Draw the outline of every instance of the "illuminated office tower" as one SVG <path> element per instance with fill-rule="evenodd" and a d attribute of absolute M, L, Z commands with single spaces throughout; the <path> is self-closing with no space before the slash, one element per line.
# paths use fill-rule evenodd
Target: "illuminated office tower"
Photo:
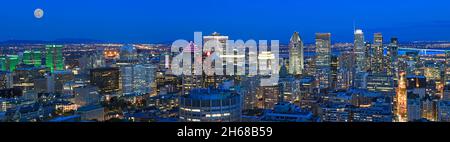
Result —
<path fill-rule="evenodd" d="M 42 58 L 42 53 L 39 51 L 25 51 L 23 54 L 23 63 L 29 65 L 34 65 L 35 67 L 39 67 L 41 66 Z"/>
<path fill-rule="evenodd" d="M 120 90 L 120 84 L 119 80 L 120 72 L 119 68 L 107 67 L 103 68 L 91 69 L 90 76 L 90 81 L 91 85 L 99 87 L 98 88 L 100 93 L 103 94 L 113 95 L 119 92 Z"/>
<path fill-rule="evenodd" d="M 450 90 L 450 51 L 446 51 L 445 54 L 446 55 L 444 67 L 445 67 L 444 72 L 444 86 Z"/>
<path fill-rule="evenodd" d="M 387 74 L 389 75 L 393 75 L 396 79 L 398 75 L 398 49 L 399 47 L 398 40 L 396 37 L 392 37 L 391 40 L 390 44 L 388 45 L 387 58 L 386 62 L 387 66 L 386 65 Z"/>
<path fill-rule="evenodd" d="M 139 64 L 133 66 L 133 91 L 136 93 L 140 94 L 144 94 L 151 93 L 152 89 L 151 86 L 154 81 L 155 77 L 156 70 L 156 66 L 152 64 Z"/>
<path fill-rule="evenodd" d="M 331 34 L 329 33 L 316 33 L 316 57 L 315 61 L 316 69 L 316 76 L 317 88 L 319 88 L 319 92 L 321 89 L 325 89 L 330 87 L 330 82 L 331 74 L 330 76 L 331 68 Z"/>
<path fill-rule="evenodd" d="M 6 55 L 8 56 L 0 57 L 0 61 L 1 69 L 2 71 L 6 71 L 13 72 L 16 68 L 19 62 L 19 57 L 16 55 Z"/>
<path fill-rule="evenodd" d="M 372 44 L 368 42 L 366 42 L 365 45 L 366 50 L 365 55 L 366 58 L 365 63 L 363 67 L 365 68 L 363 69 L 367 71 L 371 70 L 371 66 L 372 62 L 371 61 L 372 57 L 372 53 L 371 46 Z"/>
<path fill-rule="evenodd" d="M 64 64 L 62 51 L 63 47 L 63 45 L 46 45 L 46 64 L 45 62 L 46 67 L 50 69 L 51 72 L 53 72 L 57 70 L 64 70 Z"/>
<path fill-rule="evenodd" d="M 372 73 L 382 73 L 384 70 L 384 63 L 385 65 L 383 58 L 384 58 L 383 53 L 384 55 L 383 41 L 383 37 L 381 33 L 375 33 L 374 36 L 374 42 L 373 42 L 371 50 L 372 50 L 371 55 L 371 69 Z"/>
<path fill-rule="evenodd" d="M 340 68 L 339 67 L 339 59 L 338 55 L 332 55 L 331 58 L 331 66 L 330 71 L 331 69 L 330 80 L 330 87 L 331 89 L 335 89 L 337 87 L 338 83 L 338 72 Z"/>
<path fill-rule="evenodd" d="M 202 53 L 202 49 L 196 44 L 192 42 L 190 42 L 187 46 L 183 48 L 183 52 L 179 54 L 183 54 L 183 61 L 184 60 L 190 60 L 185 62 L 189 62 L 192 64 L 185 66 L 183 65 L 184 70 L 183 68 L 182 83 L 183 87 L 182 90 L 183 94 L 189 94 L 191 89 L 203 87 L 204 84 L 208 84 L 204 86 L 206 87 L 210 85 L 211 84 L 207 83 L 205 83 L 210 81 L 214 84 L 214 77 L 209 77 L 196 74 L 195 63 L 196 62 L 202 62 L 203 60 Z M 206 79 L 202 79 L 202 77 L 209 78 L 213 78 L 210 80 Z M 190 57 L 189 59 L 184 57 Z"/>
<path fill-rule="evenodd" d="M 356 57 L 356 72 L 358 72 L 365 71 L 366 59 L 366 48 L 364 38 L 364 34 L 362 30 L 358 29 L 354 31 L 354 47 L 353 51 Z"/>
<path fill-rule="evenodd" d="M 444 72 L 443 77 L 443 93 L 444 91 L 443 98 L 445 100 L 450 101 L 450 51 L 446 51 L 445 54 L 445 60 L 443 72 Z"/>
<path fill-rule="evenodd" d="M 289 49 L 289 74 L 296 75 L 301 75 L 304 67 L 304 58 L 303 51 L 304 49 L 303 42 L 300 37 L 298 32 L 295 32 L 292 36 L 290 40 Z"/>
<path fill-rule="evenodd" d="M 344 52 L 343 54 L 342 52 L 338 59 L 338 64 L 337 83 L 337 88 L 344 89 L 348 89 L 352 86 L 355 81 L 358 81 L 358 83 L 361 83 L 362 80 L 357 80 L 355 76 L 356 74 L 357 73 L 362 73 L 364 72 L 355 72 L 356 70 L 356 65 L 354 64 L 355 60 L 356 57 L 354 53 L 350 52 Z"/>
<path fill-rule="evenodd" d="M 205 44 L 205 45 L 210 41 L 217 41 L 217 43 L 221 43 L 213 46 L 213 48 L 219 48 L 214 50 L 218 50 L 221 49 L 223 55 L 220 55 L 220 59 L 221 57 L 223 62 L 221 65 L 213 65 L 214 68 L 223 70 L 223 75 L 226 75 L 226 68 L 227 62 L 232 62 L 236 59 L 235 56 L 227 56 L 226 49 L 226 43 L 229 38 L 228 36 L 224 36 L 216 32 L 209 36 L 203 36 L 203 41 Z"/>
<path fill-rule="evenodd" d="M 407 100 L 407 83 L 406 76 L 405 72 L 402 72 L 399 74 L 400 76 L 397 91 L 397 93 L 395 99 L 396 104 L 395 115 L 396 121 L 401 122 L 406 122 L 408 121 Z"/>

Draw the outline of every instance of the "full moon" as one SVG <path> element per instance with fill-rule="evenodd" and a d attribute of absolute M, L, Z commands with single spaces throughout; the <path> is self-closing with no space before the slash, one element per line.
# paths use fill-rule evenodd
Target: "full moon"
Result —
<path fill-rule="evenodd" d="M 44 15 L 44 11 L 42 9 L 38 8 L 36 10 L 35 8 L 34 14 L 35 18 L 39 19 L 43 17 Z"/>

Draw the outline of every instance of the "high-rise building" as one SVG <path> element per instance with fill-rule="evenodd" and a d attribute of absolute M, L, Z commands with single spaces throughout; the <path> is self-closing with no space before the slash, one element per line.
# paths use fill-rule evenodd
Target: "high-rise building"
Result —
<path fill-rule="evenodd" d="M 353 86 L 356 86 L 353 84 L 355 80 L 356 82 L 356 78 L 355 76 L 356 72 L 355 71 L 356 65 L 354 64 L 356 56 L 355 55 L 353 52 L 344 52 L 343 54 L 342 52 L 338 59 L 338 64 L 337 83 L 337 88 L 342 89 L 348 89 Z"/>
<path fill-rule="evenodd" d="M 331 69 L 331 34 L 329 33 L 316 33 L 316 57 L 315 61 L 316 71 L 316 76 L 317 88 L 319 88 L 319 90 L 328 88 L 330 87 L 330 83 L 331 73 L 330 75 Z"/>
<path fill-rule="evenodd" d="M 46 64 L 45 62 L 46 67 L 50 69 L 51 73 L 52 72 L 59 70 L 64 70 L 64 63 L 62 49 L 63 49 L 63 45 L 46 45 Z"/>
<path fill-rule="evenodd" d="M 397 80 L 398 78 L 398 47 L 399 49 L 398 39 L 394 37 L 395 38 L 391 38 L 391 41 L 389 45 L 388 44 L 387 59 L 385 63 L 387 64 L 386 67 L 387 74 L 390 75 L 394 76 L 394 80 Z"/>
<path fill-rule="evenodd" d="M 119 92 L 120 90 L 120 85 L 119 80 L 120 72 L 119 68 L 110 67 L 107 67 L 103 68 L 91 69 L 90 77 L 90 81 L 91 85 L 96 86 L 99 88 L 99 92 L 102 94 L 108 94 L 113 95 Z"/>
<path fill-rule="evenodd" d="M 222 64 L 216 65 L 215 64 L 213 65 L 216 70 L 223 70 L 223 73 L 217 73 L 216 71 L 216 74 L 221 75 L 226 75 L 226 70 L 227 62 L 234 62 L 235 58 L 235 56 L 228 56 L 226 52 L 227 52 L 226 45 L 227 41 L 229 38 L 228 36 L 224 36 L 219 33 L 215 32 L 212 35 L 208 36 L 203 36 L 203 39 L 204 45 L 208 45 L 211 44 L 215 51 L 221 50 L 222 51 L 222 55 L 220 55 L 220 57 L 222 60 Z"/>
<path fill-rule="evenodd" d="M 302 74 L 304 67 L 304 55 L 303 51 L 304 49 L 303 42 L 298 32 L 295 32 L 292 36 L 290 40 L 289 49 L 289 73 L 293 75 L 298 75 Z"/>
<path fill-rule="evenodd" d="M 398 75 L 400 75 L 399 83 L 398 84 L 397 93 L 395 99 L 396 106 L 395 109 L 395 117 L 396 121 L 400 122 L 404 122 L 408 121 L 408 112 L 407 107 L 408 103 L 407 98 L 407 83 L 406 76 L 405 72 L 402 72 Z"/>
<path fill-rule="evenodd" d="M 31 50 L 33 51 L 25 51 L 23 54 L 23 63 L 29 65 L 34 65 L 36 67 L 40 67 L 42 62 L 42 53 L 39 51 L 35 51 Z"/>
<path fill-rule="evenodd" d="M 366 71 L 365 70 L 366 62 L 367 58 L 366 55 L 366 51 L 364 35 L 363 31 L 360 29 L 356 29 L 354 33 L 354 47 L 353 51 L 356 57 L 356 72 Z"/>
<path fill-rule="evenodd" d="M 214 78 L 210 76 L 203 76 L 203 72 L 202 71 L 202 75 L 196 74 L 197 69 L 196 71 L 195 63 L 201 62 L 203 61 L 202 52 L 203 54 L 201 47 L 196 44 L 197 43 L 191 42 L 190 42 L 188 46 L 184 47 L 182 53 L 184 57 L 190 57 L 189 59 L 187 58 L 183 58 L 183 62 L 184 60 L 190 60 L 185 62 L 191 64 L 185 64 L 183 63 L 183 75 L 182 79 L 183 89 L 182 88 L 183 94 L 188 94 L 192 88 L 199 88 L 206 84 L 210 85 L 209 83 L 205 83 L 211 81 L 207 79 L 206 78 L 206 82 L 202 82 L 205 81 L 202 77 L 209 78 Z M 214 84 L 214 79 L 211 79 L 212 83 Z"/>
<path fill-rule="evenodd" d="M 338 82 L 338 75 L 340 67 L 339 66 L 339 58 L 341 58 L 337 55 L 332 55 L 331 58 L 331 64 L 330 81 L 330 88 L 333 89 L 337 88 Z"/>
<path fill-rule="evenodd" d="M 383 37 L 381 33 L 375 33 L 374 36 L 374 41 L 372 45 L 371 51 L 371 69 L 372 73 L 380 73 L 384 72 L 384 65 L 385 67 L 384 58 L 384 54 L 383 41 Z"/>
<path fill-rule="evenodd" d="M 19 57 L 16 55 L 6 55 L 8 56 L 0 57 L 0 61 L 1 71 L 6 71 L 13 72 L 16 68 L 19 63 Z"/>
<path fill-rule="evenodd" d="M 444 81 L 443 86 L 444 84 L 444 99 L 450 100 L 450 51 L 446 51 L 445 53 L 445 57 L 444 70 L 443 69 L 444 73 L 444 78 L 443 76 Z"/>

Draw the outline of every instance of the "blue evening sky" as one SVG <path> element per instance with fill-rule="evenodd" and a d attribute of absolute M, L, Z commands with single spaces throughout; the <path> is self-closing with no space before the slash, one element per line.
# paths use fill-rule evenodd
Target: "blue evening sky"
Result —
<path fill-rule="evenodd" d="M 179 39 L 193 39 L 193 31 L 201 31 L 205 34 L 209 34 L 215 31 L 228 35 L 232 39 L 254 39 L 279 40 L 286 42 L 294 31 L 298 31 L 306 42 L 313 42 L 315 32 L 331 32 L 333 42 L 351 42 L 353 38 L 353 21 L 356 21 L 356 25 L 364 30 L 367 40 L 372 41 L 372 33 L 381 31 L 387 39 L 392 36 L 398 36 L 401 41 L 428 40 L 450 40 L 450 1 L 446 0 L 190 0 L 55 0 L 0 0 L 0 41 L 9 40 L 51 40 L 65 38 L 78 38 L 120 42 L 169 42 Z M 43 19 L 35 19 L 32 12 L 37 8 L 42 8 L 45 12 Z"/>

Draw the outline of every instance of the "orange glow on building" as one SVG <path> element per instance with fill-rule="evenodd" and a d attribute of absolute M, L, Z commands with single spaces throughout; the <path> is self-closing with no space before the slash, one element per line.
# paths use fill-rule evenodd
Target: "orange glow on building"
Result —
<path fill-rule="evenodd" d="M 405 72 L 401 72 L 400 74 L 399 85 L 398 84 L 396 99 L 395 97 L 396 102 L 395 107 L 396 105 L 396 114 L 395 112 L 396 121 L 401 122 L 406 122 L 408 121 L 407 102 L 407 88 L 406 83 L 407 85 L 405 74 Z"/>
<path fill-rule="evenodd" d="M 115 59 L 119 58 L 120 54 L 119 55 L 119 51 L 113 50 L 105 50 L 104 53 L 104 57 L 107 59 Z"/>

